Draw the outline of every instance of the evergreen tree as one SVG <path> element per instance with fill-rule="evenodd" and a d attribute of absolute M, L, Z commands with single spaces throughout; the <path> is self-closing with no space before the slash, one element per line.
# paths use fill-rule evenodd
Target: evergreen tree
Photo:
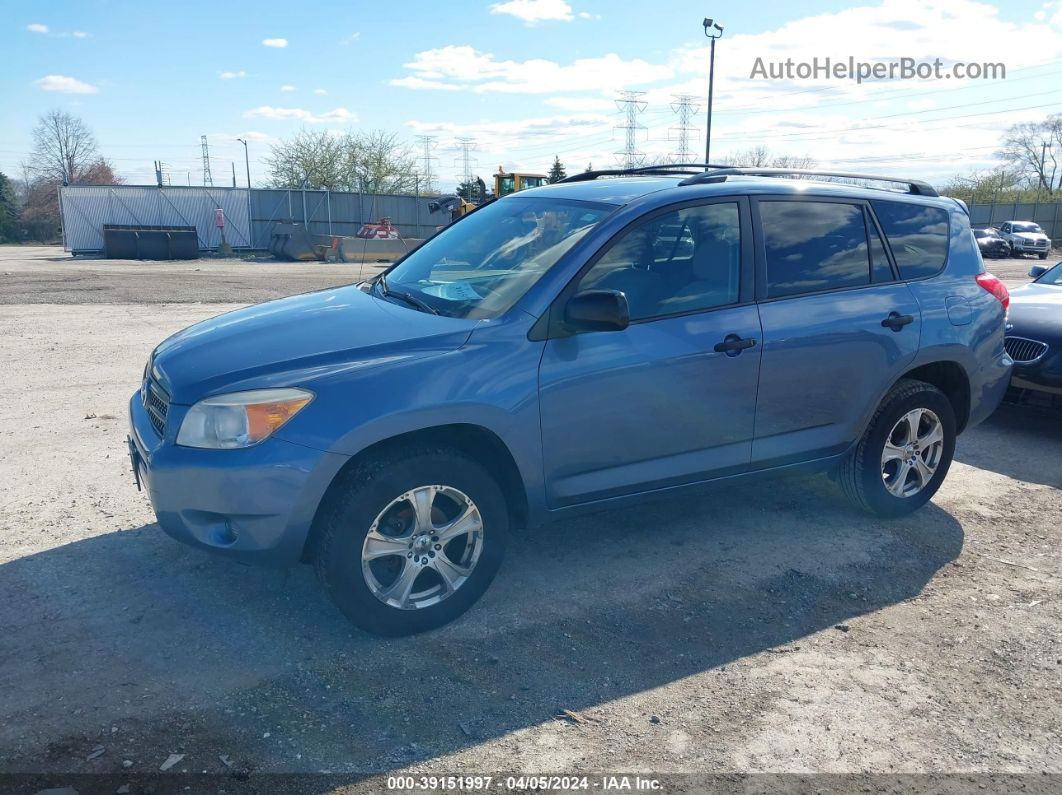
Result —
<path fill-rule="evenodd" d="M 17 204 L 13 184 L 7 176 L 0 172 L 0 242 L 17 242 L 20 237 L 19 233 Z"/>
<path fill-rule="evenodd" d="M 553 184 L 567 177 L 566 171 L 558 156 L 556 156 L 548 174 L 548 183 Z"/>

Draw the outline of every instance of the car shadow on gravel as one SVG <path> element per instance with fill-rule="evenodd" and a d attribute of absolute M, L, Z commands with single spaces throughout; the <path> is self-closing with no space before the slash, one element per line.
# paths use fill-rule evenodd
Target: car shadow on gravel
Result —
<path fill-rule="evenodd" d="M 956 448 L 955 459 L 965 464 L 998 473 L 1014 479 L 1062 488 L 1062 412 L 1046 408 L 1005 403 L 973 431 L 960 437 Z"/>
<path fill-rule="evenodd" d="M 860 653 L 860 616 L 918 595 L 929 580 L 960 554 L 964 536 L 958 521 L 932 504 L 909 518 L 883 522 L 851 511 L 825 479 L 786 479 L 764 485 L 737 486 L 562 522 L 514 538 L 502 572 L 480 605 L 449 627 L 412 638 L 379 639 L 354 630 L 323 596 L 307 566 L 285 572 L 246 568 L 176 544 L 152 525 L 102 535 L 0 565 L 1 692 L 5 693 L 0 723 L 0 771 L 122 772 L 122 760 L 132 761 L 131 771 L 155 771 L 170 753 L 182 753 L 191 772 L 381 772 L 449 754 L 550 720 L 607 725 L 610 703 L 702 672 L 719 671 L 749 655 L 786 652 L 824 629 L 827 649 L 836 643 Z M 706 679 L 703 694 L 720 718 L 739 726 L 759 705 L 728 700 L 725 680 Z M 630 719 L 648 725 L 681 720 L 681 713 L 653 715 L 628 706 L 616 732 Z"/>

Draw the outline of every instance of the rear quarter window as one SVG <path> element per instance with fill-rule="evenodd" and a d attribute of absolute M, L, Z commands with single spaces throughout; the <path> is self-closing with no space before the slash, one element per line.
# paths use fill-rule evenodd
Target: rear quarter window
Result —
<path fill-rule="evenodd" d="M 947 258 L 949 241 L 949 215 L 944 209 L 905 202 L 874 200 L 871 204 L 892 250 L 902 279 L 915 279 L 934 275 L 942 269 Z"/>

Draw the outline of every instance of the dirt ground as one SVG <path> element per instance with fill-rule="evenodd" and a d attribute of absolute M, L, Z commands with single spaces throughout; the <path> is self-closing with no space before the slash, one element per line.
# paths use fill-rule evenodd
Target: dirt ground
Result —
<path fill-rule="evenodd" d="M 251 301 L 357 280 L 359 266 L 216 261 L 158 264 L 71 260 L 56 249 L 0 249 L 0 668 L 0 773 L 50 774 L 22 780 L 26 792 L 76 782 L 115 782 L 158 770 L 171 755 L 183 755 L 169 772 L 238 777 L 263 773 L 565 773 L 620 770 L 632 773 L 989 773 L 1062 773 L 1062 556 L 1062 417 L 1007 407 L 960 438 L 951 474 L 932 503 L 911 517 L 885 522 L 853 511 L 826 477 L 727 487 L 640 508 L 565 521 L 515 538 L 498 579 L 478 606 L 443 630 L 407 639 L 379 639 L 354 630 L 322 594 L 307 566 L 284 571 L 249 569 L 183 546 L 163 535 L 127 469 L 125 405 L 150 350 L 165 336 L 191 323 Z M 1016 285 L 1033 261 L 990 263 L 991 270 Z M 291 791 L 331 791 L 328 780 Z"/>

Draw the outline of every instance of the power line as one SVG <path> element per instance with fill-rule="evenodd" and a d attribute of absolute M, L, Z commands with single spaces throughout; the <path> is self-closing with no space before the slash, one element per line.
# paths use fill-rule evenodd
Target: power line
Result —
<path fill-rule="evenodd" d="M 465 137 L 460 137 L 456 139 L 458 146 L 461 150 L 460 158 L 462 170 L 461 183 L 468 186 L 472 181 L 472 170 L 475 160 L 470 154 L 476 147 L 476 143 L 473 138 Z"/>
<path fill-rule="evenodd" d="M 213 182 L 211 173 L 209 147 L 206 134 L 201 135 L 202 161 L 202 167 L 203 185 L 213 187 Z"/>
<path fill-rule="evenodd" d="M 639 130 L 646 130 L 645 126 L 638 124 L 637 117 L 645 110 L 647 103 L 639 98 L 647 92 L 641 91 L 628 91 L 621 91 L 621 98 L 616 101 L 617 106 L 625 115 L 625 125 L 617 125 L 616 129 L 625 130 L 625 147 L 623 151 L 613 153 L 619 158 L 621 165 L 625 168 L 631 168 L 644 164 L 646 154 L 637 148 L 637 134 Z"/>
<path fill-rule="evenodd" d="M 431 135 L 420 135 L 415 139 L 422 147 L 423 154 L 421 158 L 423 162 L 424 192 L 432 194 L 435 190 L 435 178 L 432 169 L 432 161 L 438 158 L 431 154 L 435 147 L 435 143 L 436 137 Z"/>
<path fill-rule="evenodd" d="M 669 128 L 669 133 L 677 133 L 678 143 L 676 150 L 670 154 L 669 160 L 674 163 L 687 163 L 692 162 L 694 158 L 690 148 L 691 133 L 697 132 L 698 128 L 692 125 L 692 118 L 699 110 L 700 106 L 695 104 L 696 96 L 688 94 L 679 94 L 674 96 L 671 107 L 678 117 L 678 126 Z"/>

